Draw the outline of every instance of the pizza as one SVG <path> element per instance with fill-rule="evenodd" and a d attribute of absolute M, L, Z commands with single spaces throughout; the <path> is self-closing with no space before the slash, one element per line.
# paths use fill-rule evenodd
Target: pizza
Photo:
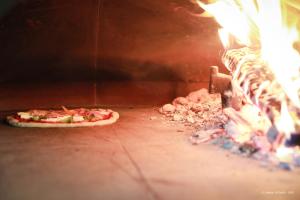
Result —
<path fill-rule="evenodd" d="M 7 116 L 7 121 L 10 125 L 18 127 L 37 127 L 41 128 L 60 127 L 79 127 L 98 126 L 102 126 L 112 124 L 116 122 L 119 117 L 118 113 L 109 109 L 94 108 L 94 109 L 81 108 L 77 109 L 68 109 L 62 106 L 63 110 L 31 110 L 24 112 L 19 112 L 13 115 Z"/>

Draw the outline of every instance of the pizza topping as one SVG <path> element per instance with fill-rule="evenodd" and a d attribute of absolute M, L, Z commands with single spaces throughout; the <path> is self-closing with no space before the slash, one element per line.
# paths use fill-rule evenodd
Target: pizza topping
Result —
<path fill-rule="evenodd" d="M 108 119 L 111 115 L 111 112 L 100 109 L 96 110 L 94 109 L 86 113 L 86 118 L 90 121 L 95 122 L 95 121 Z"/>
<path fill-rule="evenodd" d="M 96 122 L 96 121 L 109 119 L 112 115 L 113 110 L 97 109 L 87 109 L 83 108 L 75 109 L 70 110 L 64 107 L 63 106 L 63 110 L 57 111 L 58 110 L 53 111 L 49 110 L 50 111 L 42 110 L 30 110 L 26 112 L 21 112 L 17 113 L 16 117 L 18 120 L 26 122 L 26 121 L 30 121 L 48 123 L 78 123 L 86 121 L 89 122 Z"/>
<path fill-rule="evenodd" d="M 118 113 L 108 109 L 90 109 L 82 108 L 69 110 L 65 108 L 62 110 L 30 110 L 26 112 L 19 112 L 14 115 L 7 116 L 7 122 L 11 125 L 21 127 L 78 127 L 95 126 L 99 126 L 111 124 L 117 121 L 119 117 Z"/>
<path fill-rule="evenodd" d="M 72 119 L 72 116 L 68 115 L 64 116 L 52 117 L 49 118 L 41 119 L 42 122 L 55 122 L 66 123 L 70 123 Z"/>
<path fill-rule="evenodd" d="M 18 115 L 21 119 L 26 119 L 24 120 L 29 119 L 30 119 L 33 117 L 27 112 L 19 112 L 17 113 Z"/>
<path fill-rule="evenodd" d="M 85 120 L 86 119 L 82 116 L 77 114 L 73 116 L 72 121 L 75 122 L 80 122 Z"/>
<path fill-rule="evenodd" d="M 29 113 L 29 114 L 33 116 L 37 116 L 42 117 L 48 114 L 49 111 L 43 110 L 31 110 L 27 112 Z"/>
<path fill-rule="evenodd" d="M 30 118 L 34 121 L 38 121 L 42 118 L 39 116 L 33 116 Z"/>

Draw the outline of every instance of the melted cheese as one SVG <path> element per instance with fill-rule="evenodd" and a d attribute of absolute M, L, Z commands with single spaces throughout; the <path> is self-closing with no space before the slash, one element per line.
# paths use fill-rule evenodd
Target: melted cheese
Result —
<path fill-rule="evenodd" d="M 17 114 L 19 115 L 21 119 L 31 119 L 32 117 L 33 116 L 29 113 L 25 112 L 18 112 Z"/>
<path fill-rule="evenodd" d="M 74 123 L 75 122 L 79 122 L 84 121 L 84 117 L 79 115 L 74 115 L 73 118 Z"/>
<path fill-rule="evenodd" d="M 49 122 L 69 122 L 71 118 L 71 116 L 70 115 L 66 115 L 68 116 L 56 117 L 43 119 L 40 121 Z"/>

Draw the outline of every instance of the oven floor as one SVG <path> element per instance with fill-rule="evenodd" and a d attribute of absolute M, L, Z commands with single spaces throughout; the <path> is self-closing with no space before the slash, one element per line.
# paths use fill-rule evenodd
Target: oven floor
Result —
<path fill-rule="evenodd" d="M 94 199 L 168 199 L 172 200 L 195 199 L 300 199 L 300 171 L 287 172 L 282 170 L 270 170 L 264 167 L 257 161 L 232 154 L 213 145 L 203 144 L 196 146 L 189 144 L 188 138 L 192 130 L 179 124 L 174 124 L 161 120 L 161 116 L 152 108 L 114 108 L 122 114 L 120 120 L 115 125 L 100 127 L 65 129 L 37 129 L 15 128 L 0 123 L 0 199 L 41 199 L 46 200 L 61 199 L 65 200 Z"/>

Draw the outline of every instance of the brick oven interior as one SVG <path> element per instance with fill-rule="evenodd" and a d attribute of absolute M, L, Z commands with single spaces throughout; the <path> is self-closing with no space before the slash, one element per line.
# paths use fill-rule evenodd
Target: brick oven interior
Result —
<path fill-rule="evenodd" d="M 187 1 L 138 1 L 128 0 L 120 2 L 114 1 L 100 1 L 92 0 L 84 1 L 68 0 L 63 2 L 52 0 L 30 0 L 12 4 L 9 10 L 2 14 L 1 21 L 1 106 L 0 110 L 7 110 L 31 107 L 32 103 L 38 107 L 55 107 L 63 105 L 80 106 L 108 104 L 117 105 L 157 105 L 196 88 L 198 84 L 207 85 L 209 78 L 209 66 L 218 64 L 218 57 L 221 46 L 216 32 L 217 24 L 210 20 L 198 18 L 189 14 L 201 11 L 198 7 Z M 136 95 L 130 96 L 125 94 L 133 90 Z"/>
<path fill-rule="evenodd" d="M 189 0 L 52 0 L 1 0 L 0 6 L 0 115 L 2 120 L 0 126 L 0 199 L 173 199 L 266 199 L 273 197 L 265 193 L 272 191 L 293 191 L 293 195 L 275 196 L 282 199 L 299 199 L 300 195 L 299 185 L 300 175 L 279 170 L 275 172 L 262 167 L 253 160 L 237 156 L 211 145 L 192 146 L 187 140 L 194 130 L 181 124 L 171 125 L 164 121 L 157 108 L 179 96 L 186 96 L 189 92 L 202 88 L 209 88 L 210 66 L 216 65 L 220 66 L 220 71 L 227 73 L 220 60 L 223 49 L 217 35 L 218 25 L 212 18 L 202 18 L 197 16 L 203 11 Z M 120 112 L 120 120 L 111 126 L 68 129 L 64 128 L 50 129 L 27 129 L 10 127 L 4 121 L 5 116 L 13 112 L 35 108 L 55 109 L 63 106 L 71 108 L 86 107 L 108 107 Z"/>

